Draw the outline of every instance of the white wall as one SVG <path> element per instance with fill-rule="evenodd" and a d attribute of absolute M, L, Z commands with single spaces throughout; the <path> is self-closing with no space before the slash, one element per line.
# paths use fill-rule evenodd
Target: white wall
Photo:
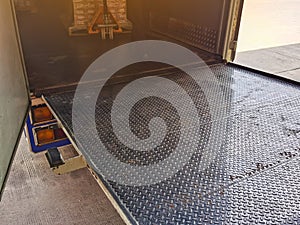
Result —
<path fill-rule="evenodd" d="M 300 0 L 245 0 L 244 10 L 243 12 L 238 47 L 239 52 L 250 50 L 272 47 L 296 43 L 300 43 Z"/>

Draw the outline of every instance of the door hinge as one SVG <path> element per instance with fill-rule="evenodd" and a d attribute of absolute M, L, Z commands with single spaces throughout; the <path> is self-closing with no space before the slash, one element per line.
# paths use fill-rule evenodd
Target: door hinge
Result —
<path fill-rule="evenodd" d="M 230 46 L 229 44 L 229 49 L 235 51 L 237 50 L 237 43 L 239 43 L 235 40 L 236 41 L 231 41 Z"/>

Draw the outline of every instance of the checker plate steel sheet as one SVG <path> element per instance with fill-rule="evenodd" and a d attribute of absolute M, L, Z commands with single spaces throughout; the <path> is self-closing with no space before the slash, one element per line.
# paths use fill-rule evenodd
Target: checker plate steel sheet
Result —
<path fill-rule="evenodd" d="M 193 101 L 198 111 L 200 120 L 198 124 L 201 128 L 197 136 L 189 135 L 182 137 L 188 143 L 197 141 L 197 148 L 187 164 L 173 176 L 158 183 L 141 186 L 134 186 L 119 184 L 102 176 L 101 171 L 96 171 L 109 190 L 133 224 L 300 224 L 300 86 L 277 79 L 268 77 L 233 66 L 215 65 L 210 67 L 218 83 L 219 88 L 214 90 L 215 85 L 207 82 L 211 87 L 211 92 L 219 91 L 218 96 L 222 96 L 222 102 L 210 98 L 209 103 L 200 87 L 181 71 L 163 77 L 175 82 L 185 89 Z M 99 95 L 96 107 L 96 120 L 98 135 L 107 150 L 121 162 L 139 166 L 154 164 L 167 158 L 177 144 L 182 133 L 180 129 L 182 121 L 171 104 L 161 98 L 151 97 L 139 101 L 132 109 L 129 123 L 133 132 L 140 138 L 149 138 L 149 130 L 147 126 L 152 117 L 159 117 L 163 119 L 168 127 L 164 141 L 155 150 L 140 152 L 129 148 L 122 144 L 113 132 L 110 114 L 114 98 L 123 85 L 110 87 Z M 71 91 L 46 95 L 46 99 L 72 137 L 75 137 L 72 128 L 72 104 L 74 92 Z M 200 168 L 204 148 L 209 150 L 214 159 L 204 169 Z M 94 154 L 91 158 L 93 164 L 101 163 L 101 154 Z M 84 149 L 80 149 L 87 158 L 89 153 Z M 191 72 L 197 74 L 197 69 L 193 68 Z M 81 129 L 88 129 L 83 123 Z M 83 114 L 89 110 L 82 108 Z"/>

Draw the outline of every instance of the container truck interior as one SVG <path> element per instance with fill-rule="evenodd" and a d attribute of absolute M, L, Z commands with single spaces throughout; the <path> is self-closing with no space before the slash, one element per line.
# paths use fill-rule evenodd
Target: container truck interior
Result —
<path fill-rule="evenodd" d="M 87 34 L 88 30 L 74 29 L 75 0 L 44 0 L 34 2 L 34 7 L 26 11 L 18 10 L 16 16 L 27 76 L 31 94 L 43 99 L 75 148 L 82 156 L 88 167 L 126 224 L 300 224 L 299 200 L 300 196 L 300 91 L 299 84 L 258 71 L 227 63 L 233 60 L 234 56 L 243 1 L 235 0 L 212 1 L 198 0 L 175 1 L 143 0 L 127 0 L 125 8 L 129 23 L 118 23 L 113 39 L 102 40 L 100 34 Z M 81 133 L 86 136 L 86 140 L 93 141 L 93 137 L 88 131 L 95 122 L 98 137 L 104 145 L 96 144 L 89 148 L 76 137 L 72 121 L 72 109 L 76 89 L 79 81 L 92 62 L 106 52 L 114 48 L 130 42 L 152 39 L 173 42 L 189 49 L 203 59 L 212 73 L 204 74 L 203 65 L 193 62 L 185 67 L 189 74 L 179 69 L 163 63 L 151 62 L 136 63 L 120 70 L 108 80 L 98 96 L 95 108 L 95 121 L 90 121 L 87 116 L 90 112 L 84 102 L 93 93 L 99 91 L 98 81 L 86 84 L 87 91 L 82 93 L 77 114 Z M 141 140 L 146 140 L 154 133 L 166 135 L 156 147 L 154 139 L 143 146 L 148 151 L 139 151 L 127 146 L 119 140 L 111 120 L 111 114 L 114 102 L 120 92 L 132 82 L 143 78 L 144 83 L 138 93 L 147 93 L 151 88 L 146 85 L 148 80 L 151 85 L 160 87 L 160 82 L 150 82 L 153 76 L 171 80 L 172 84 L 162 86 L 162 95 L 168 96 L 172 104 L 163 98 L 152 96 L 142 99 L 134 105 L 126 122 L 121 119 L 119 126 L 120 130 L 128 123 L 133 134 Z M 177 145 L 184 145 L 187 151 L 195 145 L 195 150 L 186 164 L 173 175 L 158 182 L 142 185 L 124 184 L 111 180 L 103 175 L 120 171 L 119 164 L 103 167 L 102 155 L 96 150 L 104 148 L 119 162 L 138 168 L 156 165 L 162 170 L 175 168 L 174 161 L 166 160 L 172 155 L 180 161 L 181 154 L 175 152 Z M 121 176 L 132 176 L 129 180 L 138 182 L 149 179 L 150 174 L 128 174 L 124 170 Z M 166 130 L 159 126 L 152 128 L 149 124 L 156 116 L 164 120 Z M 173 88 L 173 83 L 179 85 L 190 98 L 184 97 Z M 187 106 L 185 110 L 186 116 L 184 121 L 175 105 Z M 132 98 L 124 98 L 123 105 L 130 105 Z M 194 119 L 193 109 L 196 109 L 197 123 L 191 123 Z M 16 50 L 16 56 L 23 55 Z M 22 85 L 17 80 L 13 84 Z M 186 104 L 188 99 L 193 105 Z M 108 9 L 114 5 L 108 5 Z"/>

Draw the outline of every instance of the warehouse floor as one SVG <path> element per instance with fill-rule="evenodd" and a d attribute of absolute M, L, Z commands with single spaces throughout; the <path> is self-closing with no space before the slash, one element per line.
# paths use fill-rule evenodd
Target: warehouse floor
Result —
<path fill-rule="evenodd" d="M 0 206 L 0 225 L 22 225 L 29 224 L 50 225 L 98 224 L 102 225 L 107 224 L 119 225 L 124 224 L 122 220 L 96 182 L 88 170 L 84 169 L 65 175 L 57 176 L 50 170 L 44 154 L 34 154 L 30 152 L 24 136 L 21 140 L 4 193 Z"/>
<path fill-rule="evenodd" d="M 270 48 L 261 49 L 249 51 L 241 52 L 238 53 L 236 58 L 235 63 L 239 64 L 262 71 L 277 75 L 295 81 L 300 82 L 300 43 L 288 45 Z"/>

